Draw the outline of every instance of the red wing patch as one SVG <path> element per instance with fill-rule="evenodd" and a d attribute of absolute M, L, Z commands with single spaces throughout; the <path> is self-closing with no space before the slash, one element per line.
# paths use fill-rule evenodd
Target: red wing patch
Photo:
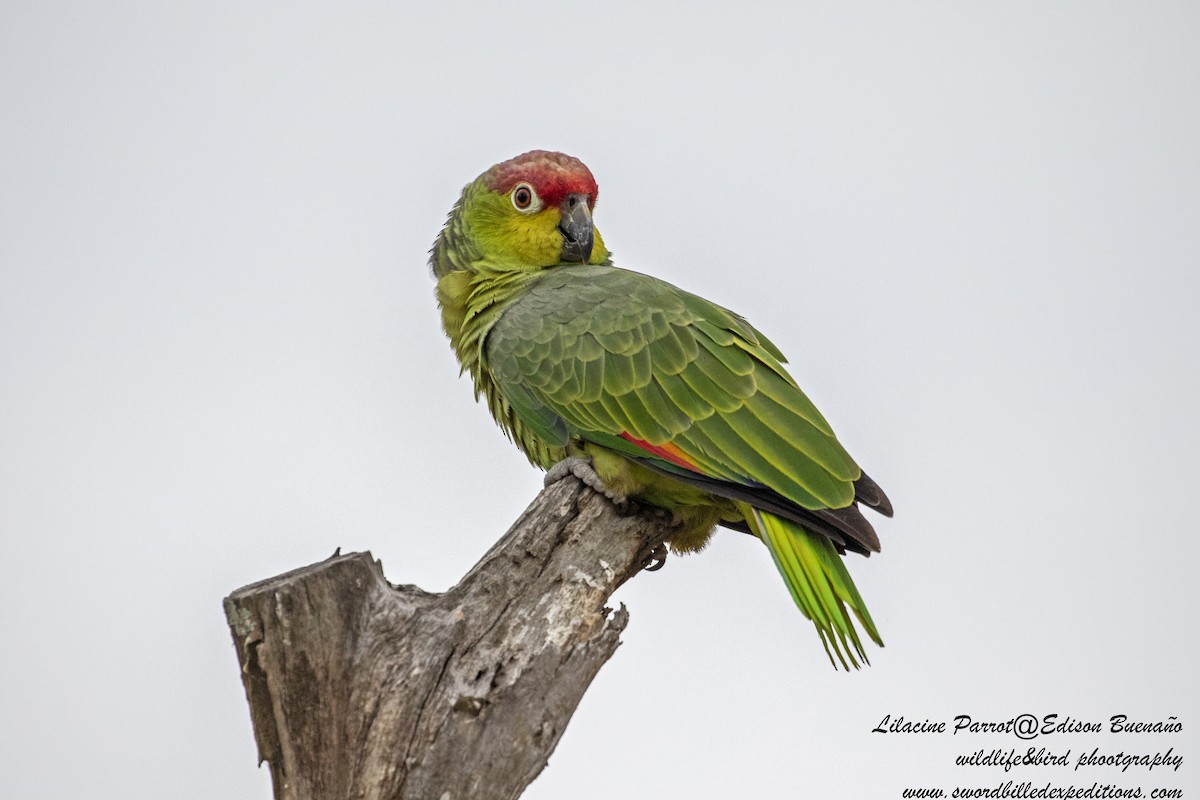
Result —
<path fill-rule="evenodd" d="M 620 437 L 653 455 L 685 469 L 699 474 L 703 474 L 699 468 L 688 460 L 679 448 L 670 442 L 657 446 L 636 438 L 627 433 L 621 433 Z"/>

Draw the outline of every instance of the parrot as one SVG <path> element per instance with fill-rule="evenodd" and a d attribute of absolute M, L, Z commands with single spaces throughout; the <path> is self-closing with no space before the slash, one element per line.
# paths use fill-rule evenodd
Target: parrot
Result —
<path fill-rule="evenodd" d="M 596 179 L 580 159 L 561 153 L 535 149 L 493 166 L 464 188 L 428 255 L 442 324 L 463 373 L 470 373 L 476 398 L 533 465 L 547 471 L 546 486 L 571 474 L 618 504 L 639 503 L 669 511 L 672 525 L 666 540 L 674 554 L 700 551 L 719 526 L 754 535 L 766 546 L 794 602 L 815 627 L 834 669 L 869 663 L 856 622 L 879 647 L 883 641 L 841 557 L 849 551 L 865 555 L 881 550 L 878 537 L 859 505 L 889 517 L 894 513 L 887 495 L 849 456 L 825 419 L 786 370 L 784 354 L 741 315 L 651 276 L 615 266 L 593 217 L 598 195 Z M 648 569 L 663 565 L 665 550 Z"/>

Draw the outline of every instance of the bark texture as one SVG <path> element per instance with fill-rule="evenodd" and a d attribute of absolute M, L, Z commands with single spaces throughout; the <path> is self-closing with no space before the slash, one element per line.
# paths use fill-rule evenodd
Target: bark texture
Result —
<path fill-rule="evenodd" d="M 617 647 L 628 617 L 623 607 L 614 613 L 604 606 L 612 592 L 641 569 L 666 532 L 664 521 L 650 512 L 620 517 L 608 501 L 574 480 L 563 480 L 544 490 L 506 534 L 457 585 L 441 595 L 388 583 L 369 552 L 343 555 L 239 589 L 225 599 L 225 609 L 239 659 L 261 761 L 270 762 L 276 800 L 517 798 L 542 770 L 590 682 Z"/>

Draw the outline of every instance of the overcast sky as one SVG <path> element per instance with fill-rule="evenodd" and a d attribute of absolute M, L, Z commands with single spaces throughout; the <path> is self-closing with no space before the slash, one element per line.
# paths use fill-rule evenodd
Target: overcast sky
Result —
<path fill-rule="evenodd" d="M 961 751 L 1027 746 L 1014 738 L 872 735 L 882 717 L 1005 720 L 1019 714 L 1185 720 L 1183 734 L 1131 739 L 1078 736 L 1032 742 L 1059 749 L 1174 750 L 1196 759 L 1196 498 L 1200 441 L 1200 7 L 1193 3 L 673 4 L 364 4 L 317 7 L 294 3 L 0 3 L 0 797 L 269 798 L 269 771 L 260 768 L 221 598 L 240 586 L 347 550 L 370 549 L 392 580 L 442 591 L 466 572 L 538 492 L 542 480 L 475 403 L 439 328 L 426 254 L 461 187 L 490 165 L 532 148 L 564 149 L 588 163 L 602 188 L 595 218 L 618 264 L 659 276 L 743 313 L 776 342 L 852 454 L 892 496 L 897 517 L 877 523 L 884 552 L 849 565 L 887 644 L 859 674 L 835 673 L 760 544 L 735 532 L 621 588 L 632 622 L 527 798 L 897 798 L 905 786 L 997 786 L 1003 779 L 1198 788 L 1194 763 L 1174 773 L 954 767 Z"/>

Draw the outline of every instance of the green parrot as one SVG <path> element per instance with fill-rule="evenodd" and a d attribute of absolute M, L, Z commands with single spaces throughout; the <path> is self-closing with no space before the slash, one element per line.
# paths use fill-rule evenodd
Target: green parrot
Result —
<path fill-rule="evenodd" d="M 719 525 L 751 533 L 766 545 L 796 604 L 814 624 L 834 666 L 868 662 L 848 606 L 870 638 L 882 647 L 880 636 L 839 554 L 879 551 L 879 540 L 857 504 L 891 517 L 890 500 L 841 447 L 828 423 L 785 370 L 783 354 L 741 316 L 658 279 L 616 267 L 593 220 L 598 185 L 587 167 L 573 156 L 533 150 L 492 167 L 464 189 L 430 253 L 443 326 L 459 361 L 502 429 L 551 482 L 571 473 L 619 504 L 630 498 L 672 511 L 671 551 L 681 553 L 700 551 Z"/>

